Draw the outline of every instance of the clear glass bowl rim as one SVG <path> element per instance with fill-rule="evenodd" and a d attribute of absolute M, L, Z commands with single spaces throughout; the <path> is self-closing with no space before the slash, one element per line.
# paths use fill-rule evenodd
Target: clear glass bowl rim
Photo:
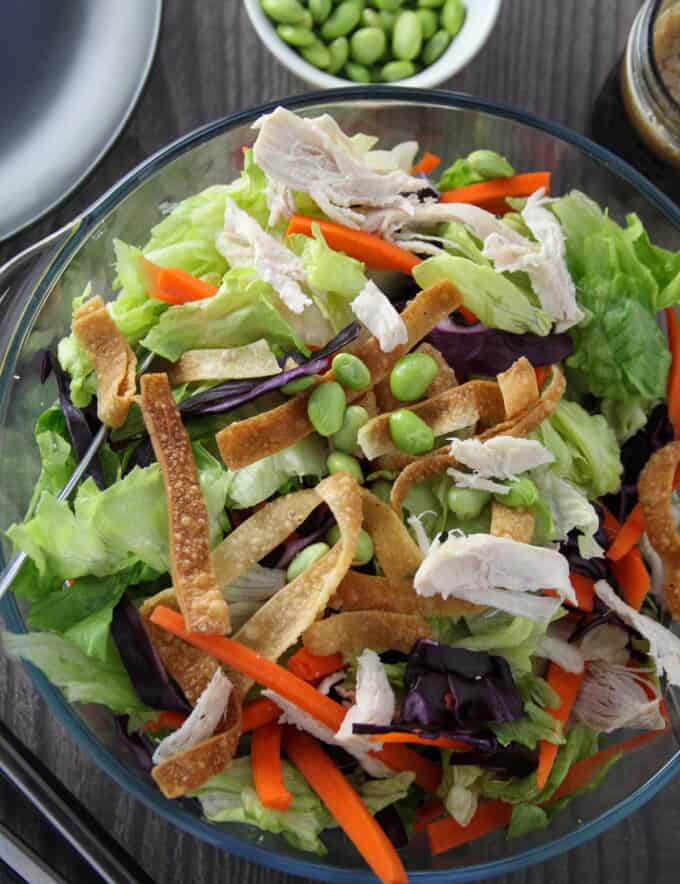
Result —
<path fill-rule="evenodd" d="M 121 179 L 83 213 L 32 294 L 32 299 L 37 304 L 99 221 L 141 183 L 179 155 L 229 129 L 249 122 L 281 105 L 293 109 L 351 101 L 386 101 L 434 104 L 444 107 L 477 111 L 514 121 L 542 131 L 572 145 L 591 158 L 605 165 L 638 190 L 680 230 L 680 207 L 626 162 L 582 135 L 562 125 L 509 106 L 461 93 L 442 90 L 384 86 L 369 86 L 316 91 L 274 101 L 226 116 L 196 129 L 158 151 Z M 117 784 L 174 825 L 208 843 L 253 862 L 287 873 L 340 884 L 368 884 L 377 880 L 368 870 L 349 869 L 275 853 L 239 839 L 191 814 L 180 805 L 168 801 L 151 785 L 133 774 L 110 754 L 76 716 L 60 691 L 35 667 L 25 664 L 35 687 L 65 730 Z M 623 800 L 576 830 L 545 844 L 508 857 L 465 867 L 409 872 L 409 879 L 424 884 L 477 881 L 512 872 L 557 856 L 597 836 L 638 809 L 680 773 L 680 754 L 680 750 L 644 784 Z M 25 626 L 14 597 L 9 595 L 0 601 L 0 612 L 11 632 L 26 632 Z M 30 325 L 36 317 L 28 310 L 22 320 Z M 0 398 L 4 393 L 4 379 L 0 377 Z M 13 344 L 23 336 L 13 335 Z"/>

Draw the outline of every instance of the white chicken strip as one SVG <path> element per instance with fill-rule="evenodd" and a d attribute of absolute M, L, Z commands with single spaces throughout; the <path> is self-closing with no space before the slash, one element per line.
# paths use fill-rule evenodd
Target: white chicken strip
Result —
<path fill-rule="evenodd" d="M 295 313 L 302 313 L 305 307 L 314 303 L 302 290 L 299 284 L 307 282 L 303 261 L 272 236 L 263 230 L 254 218 L 237 206 L 231 199 L 227 198 L 226 202 L 224 230 L 216 237 L 216 248 L 227 260 L 232 267 L 245 266 L 253 266 L 260 279 L 270 284 L 279 295 L 286 307 Z"/>
<path fill-rule="evenodd" d="M 480 476 L 487 478 L 511 479 L 519 474 L 554 461 L 554 456 L 538 441 L 504 435 L 500 435 L 483 442 L 475 438 L 464 440 L 455 439 L 451 441 L 450 453 L 457 460 Z"/>
<path fill-rule="evenodd" d="M 358 659 L 356 683 L 356 702 L 348 711 L 336 735 L 336 741 L 347 750 L 354 746 L 361 747 L 365 742 L 365 738 L 354 734 L 352 728 L 355 723 L 364 723 L 378 725 L 389 725 L 392 721 L 395 711 L 395 698 L 383 665 L 378 655 L 373 650 L 365 649 Z M 382 744 L 376 743 L 375 750 L 382 748 Z"/>
<path fill-rule="evenodd" d="M 404 194 L 415 193 L 423 188 L 423 181 L 397 169 L 387 173 L 378 173 L 369 168 L 365 152 L 350 138 L 344 134 L 334 119 L 327 115 L 312 119 L 304 119 L 279 106 L 275 111 L 258 119 L 252 128 L 260 130 L 253 149 L 254 160 L 269 178 L 290 189 L 309 193 L 325 214 L 333 220 L 356 229 L 361 228 L 362 214 L 352 207 L 361 206 L 380 208 L 401 207 L 408 211 L 409 204 Z"/>
<path fill-rule="evenodd" d="M 622 727 L 645 730 L 663 730 L 666 725 L 666 721 L 660 711 L 660 695 L 650 699 L 645 689 L 654 686 L 640 674 L 624 665 L 610 664 L 600 661 L 589 666 L 573 708 L 574 717 L 595 730 L 609 733 Z"/>
<path fill-rule="evenodd" d="M 381 350 L 386 353 L 390 352 L 408 341 L 408 334 L 406 326 L 398 312 L 386 296 L 373 281 L 369 280 L 355 299 L 349 304 L 354 314 L 378 341 Z"/>

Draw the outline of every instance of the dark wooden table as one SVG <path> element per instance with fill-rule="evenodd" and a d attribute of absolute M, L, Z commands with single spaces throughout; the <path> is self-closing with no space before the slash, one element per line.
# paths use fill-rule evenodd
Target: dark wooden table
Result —
<path fill-rule="evenodd" d="M 132 167 L 166 143 L 208 121 L 267 100 L 305 91 L 305 85 L 279 65 L 261 46 L 238 0 L 166 0 L 158 53 L 141 100 L 116 144 L 76 193 L 42 221 L 0 246 L 0 263 L 73 217 Z M 593 99 L 621 49 L 640 0 L 505 0 L 497 27 L 481 54 L 446 87 L 515 105 L 585 132 Z M 0 660 L 0 715 L 140 862 L 158 882 L 212 882 L 219 884 L 287 884 L 301 880 L 257 867 L 200 843 L 175 829 L 127 795 L 81 753 L 52 718 L 20 666 Z M 680 858 L 680 778 L 641 810 L 598 839 L 544 865 L 505 878 L 506 884 L 585 884 L 637 882 L 668 884 L 678 881 Z M 0 818 L 52 861 L 69 882 L 87 882 L 95 879 L 35 814 L 0 783 Z"/>

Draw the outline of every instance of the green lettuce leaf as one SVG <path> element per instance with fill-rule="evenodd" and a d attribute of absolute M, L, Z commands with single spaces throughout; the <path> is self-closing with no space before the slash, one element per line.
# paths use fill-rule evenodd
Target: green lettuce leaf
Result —
<path fill-rule="evenodd" d="M 526 701 L 524 705 L 525 717 L 514 721 L 490 725 L 491 729 L 502 746 L 507 746 L 511 743 L 515 742 L 532 750 L 536 749 L 539 741 L 543 740 L 560 745 L 565 742 L 560 722 L 532 701 Z"/>
<path fill-rule="evenodd" d="M 552 325 L 551 317 L 532 302 L 525 291 L 508 278 L 488 266 L 476 264 L 465 258 L 444 254 L 429 258 L 413 268 L 413 276 L 422 288 L 426 288 L 444 279 L 450 280 L 462 293 L 465 305 L 487 326 L 515 333 L 530 332 L 544 337 L 550 332 Z"/>
<path fill-rule="evenodd" d="M 653 275 L 659 288 L 659 292 L 655 306 L 657 310 L 680 303 L 680 251 L 674 252 L 653 245 L 639 217 L 632 212 L 626 218 L 627 226 L 624 231 L 626 238 L 632 245 L 638 260 L 644 264 Z"/>
<path fill-rule="evenodd" d="M 510 177 L 515 174 L 515 170 L 505 157 L 495 152 L 488 150 L 475 150 L 466 157 L 459 158 L 442 173 L 437 186 L 440 191 L 455 189 L 487 180 Z"/>
<path fill-rule="evenodd" d="M 93 366 L 87 354 L 73 334 L 64 337 L 59 343 L 57 353 L 59 363 L 62 368 L 70 377 L 70 393 L 73 404 L 79 408 L 87 407 L 96 391 L 96 379 Z"/>
<path fill-rule="evenodd" d="M 510 839 L 521 837 L 532 832 L 546 828 L 550 823 L 551 818 L 548 812 L 544 809 L 532 804 L 523 804 L 515 804 L 512 811 L 512 817 L 507 829 L 507 838 Z"/>
<path fill-rule="evenodd" d="M 477 264 L 488 266 L 492 266 L 492 262 L 482 254 L 481 244 L 468 230 L 463 223 L 454 221 L 440 226 L 438 235 L 445 241 L 446 250 L 454 254 L 459 254 Z"/>
<path fill-rule="evenodd" d="M 142 251 L 116 238 L 113 244 L 116 257 L 116 285 L 121 288 L 116 298 L 110 305 L 111 316 L 121 332 L 132 346 L 138 343 L 157 321 L 159 316 L 169 308 L 167 303 L 147 296 L 146 283 L 141 272 Z M 175 264 L 166 264 L 162 266 L 178 266 Z"/>
<path fill-rule="evenodd" d="M 367 282 L 364 263 L 328 247 L 318 225 L 312 225 L 313 237 L 305 237 L 301 256 L 310 285 L 324 292 L 333 292 L 347 299 L 352 299 L 358 295 Z"/>
<path fill-rule="evenodd" d="M 531 476 L 541 495 L 549 508 L 553 527 L 552 539 L 565 541 L 572 530 L 576 528 L 579 532 L 578 542 L 579 552 L 585 558 L 601 556 L 604 552 L 595 539 L 595 535 L 599 529 L 599 517 L 595 509 L 579 486 L 561 478 L 549 467 L 532 471 Z"/>
<path fill-rule="evenodd" d="M 68 481 L 76 465 L 76 461 L 70 443 L 64 439 L 62 435 L 53 431 L 47 431 L 36 434 L 36 439 L 41 459 L 41 471 L 35 486 L 28 510 L 29 514 L 33 512 L 41 496 L 45 492 L 57 495 Z"/>

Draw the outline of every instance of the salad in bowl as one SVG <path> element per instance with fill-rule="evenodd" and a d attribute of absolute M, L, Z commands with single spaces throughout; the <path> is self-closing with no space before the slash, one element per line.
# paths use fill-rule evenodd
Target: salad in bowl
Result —
<path fill-rule="evenodd" d="M 115 713 L 121 733 L 167 799 L 194 799 L 209 822 L 239 822 L 280 835 L 298 850 L 324 855 L 326 830 L 341 827 L 382 882 L 407 880 L 399 849 L 423 831 L 435 857 L 504 828 L 511 839 L 545 827 L 572 798 L 597 786 L 621 757 L 661 737 L 669 727 L 662 689 L 680 683 L 680 641 L 669 626 L 680 615 L 679 550 L 673 494 L 680 451 L 680 330 L 672 308 L 680 302 L 680 255 L 654 246 L 634 213 L 621 226 L 583 192 L 552 193 L 550 171 L 514 168 L 493 146 L 459 157 L 437 157 L 413 140 L 385 149 L 371 134 L 346 134 L 329 114 L 305 119 L 282 107 L 259 118 L 238 179 L 210 187 L 173 205 L 142 246 L 116 239 L 109 304 L 89 286 L 75 299 L 70 333 L 43 357 L 44 380 L 53 373 L 60 397 L 39 416 L 34 432 L 43 465 L 26 516 L 6 533 L 27 558 L 12 588 L 28 605 L 29 634 L 3 636 L 6 650 L 38 666 L 72 703 L 100 703 Z M 70 501 L 56 498 L 103 424 L 108 435 Z M 669 342 L 656 321 L 664 310 Z"/>

